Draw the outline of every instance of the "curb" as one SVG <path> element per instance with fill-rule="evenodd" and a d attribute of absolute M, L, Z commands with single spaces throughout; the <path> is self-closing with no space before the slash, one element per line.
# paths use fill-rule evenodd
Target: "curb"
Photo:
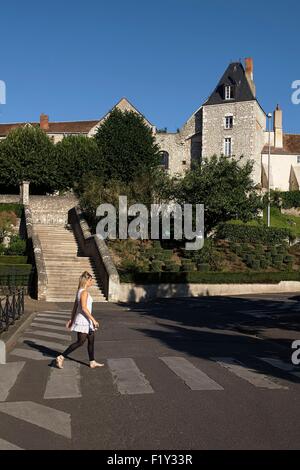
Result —
<path fill-rule="evenodd" d="M 1 340 L 0 341 L 0 364 L 6 364 L 6 356 L 15 346 L 16 345 L 19 338 L 22 334 L 25 329 L 29 326 L 34 318 L 37 314 L 39 312 L 35 311 L 30 314 L 27 317 L 22 324 L 20 324 L 14 332 L 7 339 Z"/>

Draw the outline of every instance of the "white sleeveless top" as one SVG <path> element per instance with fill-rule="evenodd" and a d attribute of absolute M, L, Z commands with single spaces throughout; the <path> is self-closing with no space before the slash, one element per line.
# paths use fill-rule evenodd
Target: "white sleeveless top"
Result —
<path fill-rule="evenodd" d="M 77 297 L 78 304 L 76 313 L 75 320 L 71 328 L 71 331 L 73 331 L 85 333 L 89 333 L 89 329 L 90 330 L 94 331 L 95 329 L 93 324 L 92 321 L 90 321 L 82 310 L 81 303 L 80 298 L 81 300 L 81 295 L 82 293 L 85 289 L 82 288 L 78 290 Z M 92 314 L 92 310 L 93 300 L 90 294 L 88 293 L 87 303 L 87 307 L 90 312 Z"/>

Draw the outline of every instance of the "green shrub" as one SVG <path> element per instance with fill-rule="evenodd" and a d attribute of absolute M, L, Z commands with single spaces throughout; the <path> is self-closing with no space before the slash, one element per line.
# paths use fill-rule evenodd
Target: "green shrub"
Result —
<path fill-rule="evenodd" d="M 164 250 L 160 252 L 160 259 L 165 260 L 170 260 L 173 254 L 173 250 Z"/>
<path fill-rule="evenodd" d="M 293 207 L 297 208 L 300 207 L 300 192 L 298 191 L 289 191 L 285 192 L 281 192 L 280 195 L 282 199 L 282 207 L 286 209 L 293 208 Z"/>
<path fill-rule="evenodd" d="M 218 226 L 216 235 L 218 239 L 223 239 L 234 242 L 247 243 L 255 243 L 270 244 L 281 243 L 287 239 L 293 239 L 293 234 L 292 236 L 291 230 L 283 228 L 278 228 L 263 226 L 253 226 L 242 224 L 222 223 Z"/>
<path fill-rule="evenodd" d="M 284 258 L 284 263 L 287 263 L 292 264 L 294 259 L 295 258 L 291 255 L 286 255 Z"/>
<path fill-rule="evenodd" d="M 23 205 L 22 204 L 14 203 L 0 203 L 0 212 L 13 212 L 18 217 L 16 218 L 21 218 L 23 209 Z"/>
<path fill-rule="evenodd" d="M 261 259 L 260 261 L 260 265 L 262 269 L 266 269 L 269 265 L 270 263 L 265 259 Z"/>
<path fill-rule="evenodd" d="M 180 265 L 179 265 L 174 262 L 166 262 L 164 267 L 165 271 L 172 272 L 179 272 L 180 270 Z"/>
<path fill-rule="evenodd" d="M 282 263 L 283 261 L 283 255 L 279 254 L 273 257 L 273 263 L 278 263 L 276 262 Z"/>
<path fill-rule="evenodd" d="M 253 259 L 251 263 L 250 262 L 250 267 L 254 270 L 259 270 L 261 267 L 260 260 L 256 259 Z"/>
<path fill-rule="evenodd" d="M 210 265 L 207 263 L 198 263 L 197 266 L 198 271 L 203 272 L 208 272 L 210 269 Z"/>
<path fill-rule="evenodd" d="M 6 248 L 5 253 L 8 255 L 24 255 L 26 251 L 26 241 L 21 239 L 19 236 L 13 236 L 11 239 L 10 244 L 8 248 Z"/>
<path fill-rule="evenodd" d="M 192 262 L 188 263 L 182 263 L 181 268 L 182 271 L 187 272 L 195 271 L 196 269 L 196 264 Z"/>
<path fill-rule="evenodd" d="M 158 260 L 153 260 L 150 267 L 152 272 L 158 272 L 162 271 L 162 266 L 163 268 L 164 263 Z"/>

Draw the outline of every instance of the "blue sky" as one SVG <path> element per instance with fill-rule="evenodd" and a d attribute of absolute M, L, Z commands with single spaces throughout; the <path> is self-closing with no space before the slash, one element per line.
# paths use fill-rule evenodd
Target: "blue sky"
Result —
<path fill-rule="evenodd" d="M 7 104 L 0 106 L 0 122 L 37 121 L 41 112 L 49 114 L 51 121 L 96 119 L 101 117 L 124 95 L 157 127 L 166 127 L 171 131 L 181 127 L 188 117 L 199 107 L 212 91 L 229 62 L 251 56 L 254 60 L 254 74 L 258 98 L 265 111 L 272 111 L 278 102 L 284 110 L 284 131 L 300 133 L 300 106 L 291 103 L 291 85 L 294 80 L 300 80 L 300 45 L 299 36 L 300 2 L 292 0 L 281 2 L 252 0 L 251 4 L 235 0 L 229 2 L 193 0 L 52 0 L 48 2 L 40 0 L 0 2 L 0 79 L 5 81 L 7 89 Z"/>

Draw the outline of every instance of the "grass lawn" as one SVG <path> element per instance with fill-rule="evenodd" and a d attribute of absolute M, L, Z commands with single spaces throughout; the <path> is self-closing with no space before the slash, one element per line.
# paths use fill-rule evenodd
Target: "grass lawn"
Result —
<path fill-rule="evenodd" d="M 297 237 L 300 237 L 300 217 L 294 216 L 292 215 L 282 214 L 279 209 L 275 207 L 271 207 L 271 214 L 270 221 L 271 227 L 280 228 L 285 228 L 290 229 L 293 234 Z M 267 211 L 265 208 L 263 218 L 264 222 L 267 223 Z"/>
<path fill-rule="evenodd" d="M 292 215 L 282 214 L 279 209 L 275 207 L 271 207 L 271 227 L 280 228 L 285 228 L 290 230 L 295 237 L 300 237 L 300 217 L 294 216 Z M 246 225 L 253 226 L 257 226 L 262 224 L 267 225 L 267 209 L 265 209 L 263 214 L 263 218 L 258 220 L 253 220 L 246 223 Z M 244 223 L 240 220 L 231 220 L 230 223 L 239 224 Z"/>

